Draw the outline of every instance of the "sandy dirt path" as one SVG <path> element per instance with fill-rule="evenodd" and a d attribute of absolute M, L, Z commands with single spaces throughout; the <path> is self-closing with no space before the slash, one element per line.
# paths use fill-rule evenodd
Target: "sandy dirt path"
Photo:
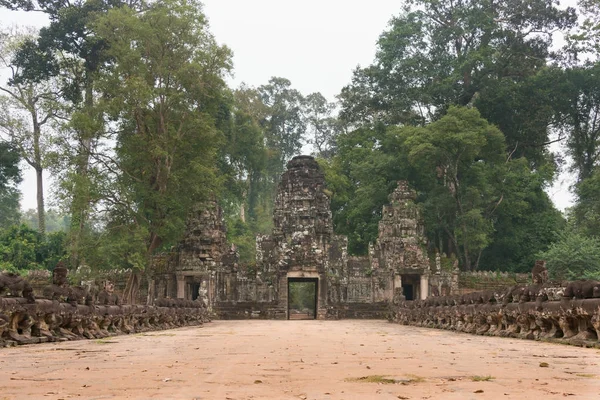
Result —
<path fill-rule="evenodd" d="M 0 349 L 0 399 L 341 399 L 565 399 L 600 399 L 600 350 L 513 339 L 476 336 L 436 330 L 407 327 L 382 321 L 218 321 L 196 327 L 111 338 L 104 340 L 55 343 Z"/>

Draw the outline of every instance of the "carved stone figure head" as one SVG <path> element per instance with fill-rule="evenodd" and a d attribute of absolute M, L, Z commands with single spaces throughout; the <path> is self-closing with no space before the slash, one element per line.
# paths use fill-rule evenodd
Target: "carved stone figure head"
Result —
<path fill-rule="evenodd" d="M 108 280 L 107 279 L 104 283 L 103 287 L 105 291 L 109 293 L 113 293 L 114 291 L 114 284 L 112 281 Z"/>
<path fill-rule="evenodd" d="M 53 283 L 58 286 L 62 286 L 67 285 L 67 280 L 68 270 L 60 260 L 59 262 L 56 266 L 53 272 Z"/>
<path fill-rule="evenodd" d="M 534 284 L 542 284 L 547 282 L 548 280 L 548 271 L 546 267 L 546 262 L 542 260 L 537 260 L 532 270 L 532 280 Z"/>

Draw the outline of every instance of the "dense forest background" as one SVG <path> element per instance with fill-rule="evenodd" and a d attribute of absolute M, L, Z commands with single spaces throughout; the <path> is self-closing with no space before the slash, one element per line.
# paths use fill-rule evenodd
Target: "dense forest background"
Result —
<path fill-rule="evenodd" d="M 93 270 L 121 268 L 143 271 L 154 254 L 172 250 L 182 238 L 187 215 L 199 204 L 217 198 L 226 212 L 229 240 L 237 244 L 243 263 L 253 263 L 255 234 L 270 232 L 275 188 L 288 160 L 310 147 L 326 173 L 336 232 L 348 236 L 350 254 L 365 254 L 376 237 L 382 207 L 399 180 L 407 180 L 417 191 L 431 254 L 441 252 L 447 260 L 457 259 L 462 270 L 529 271 L 537 258 L 546 259 L 554 279 L 600 278 L 600 170 L 600 0 L 580 0 L 577 9 L 561 7 L 553 0 L 407 0 L 380 35 L 373 64 L 357 69 L 334 103 L 319 93 L 300 93 L 287 78 L 274 77 L 259 87 L 227 87 L 226 78 L 233 70 L 231 51 L 212 37 L 200 2 L 193 0 L 75 0 L 0 0 L 1 8 L 45 13 L 51 23 L 40 30 L 12 28 L 0 32 L 0 66 L 9 76 L 0 86 L 0 269 L 16 272 L 53 268 L 60 259 L 74 269 L 86 264 Z M 573 172 L 576 204 L 563 214 L 556 209 L 546 191 L 561 169 Z M 22 213 L 19 209 L 21 170 L 27 164 L 37 175 L 37 209 Z M 54 176 L 53 207 L 46 209 L 43 174 Z M 559 152 L 551 144 L 561 143 Z"/>

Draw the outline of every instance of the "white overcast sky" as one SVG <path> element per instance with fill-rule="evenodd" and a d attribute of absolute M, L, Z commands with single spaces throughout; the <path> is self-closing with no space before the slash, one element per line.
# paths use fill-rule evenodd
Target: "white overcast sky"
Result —
<path fill-rule="evenodd" d="M 273 76 L 288 78 L 294 87 L 305 95 L 315 92 L 320 92 L 331 101 L 351 79 L 352 72 L 358 65 L 366 66 L 374 59 L 377 39 L 386 28 L 390 19 L 400 13 L 402 1 L 396 0 L 372 0 L 368 2 L 341 0 L 314 0 L 294 1 L 272 0 L 204 0 L 204 11 L 209 20 L 210 29 L 219 43 L 227 45 L 234 52 L 234 75 L 231 80 L 231 86 L 236 87 L 243 82 L 252 86 L 259 86 L 265 83 Z M 4 26 L 12 24 L 42 26 L 45 22 L 43 15 L 36 13 L 16 13 L 0 9 L 0 23 Z M 23 195 L 22 209 L 35 208 L 35 180 L 33 171 L 27 171 L 22 186 Z M 568 191 L 568 179 L 560 185 L 560 177 L 556 185 L 548 191 L 558 208 L 563 209 L 571 204 L 572 199 Z"/>

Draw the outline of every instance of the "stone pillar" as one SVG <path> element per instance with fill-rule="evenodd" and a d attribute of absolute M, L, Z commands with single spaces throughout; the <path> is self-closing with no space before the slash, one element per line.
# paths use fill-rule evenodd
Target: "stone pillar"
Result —
<path fill-rule="evenodd" d="M 209 309 L 211 312 L 217 298 L 217 289 L 215 272 L 213 271 L 207 279 L 209 279 L 208 281 L 208 285 Z"/>
<path fill-rule="evenodd" d="M 401 275 L 399 274 L 395 274 L 394 277 L 394 289 L 402 288 L 402 282 Z"/>
<path fill-rule="evenodd" d="M 429 281 L 429 277 L 426 275 L 421 275 L 420 278 L 420 296 L 421 300 L 425 300 L 428 296 Z"/>
<path fill-rule="evenodd" d="M 184 299 L 185 297 L 185 277 L 181 275 L 178 275 L 177 278 L 177 298 L 180 299 Z"/>

